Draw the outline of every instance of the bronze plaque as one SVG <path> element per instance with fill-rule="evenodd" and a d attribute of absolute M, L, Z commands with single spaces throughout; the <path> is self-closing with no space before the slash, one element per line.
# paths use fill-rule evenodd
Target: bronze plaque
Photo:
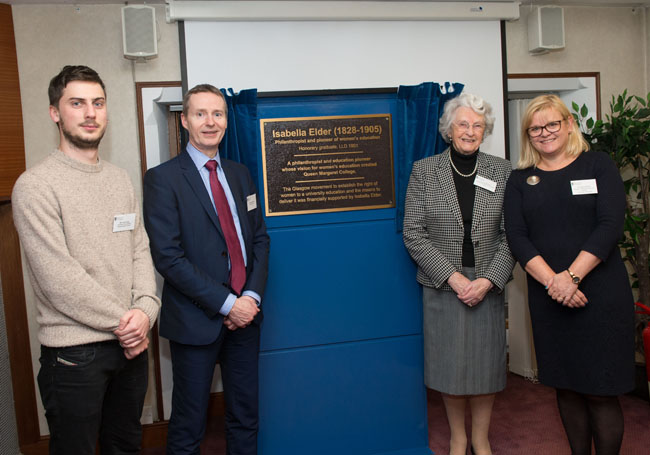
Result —
<path fill-rule="evenodd" d="M 354 116 L 335 116 L 265 119 L 261 121 L 263 172 L 266 215 L 272 216 L 369 209 L 388 208 L 394 207 L 394 187 L 391 114 L 374 114 Z"/>

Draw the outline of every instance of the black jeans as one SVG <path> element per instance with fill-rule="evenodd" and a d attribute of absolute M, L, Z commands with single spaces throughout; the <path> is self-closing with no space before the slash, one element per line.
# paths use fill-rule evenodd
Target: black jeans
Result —
<path fill-rule="evenodd" d="M 98 437 L 101 455 L 137 454 L 140 450 L 142 432 L 140 422 L 148 378 L 148 363 L 146 351 L 131 360 L 126 359 L 123 350 L 117 341 L 102 342 L 61 348 L 41 347 L 40 370 L 38 376 L 38 383 L 50 432 L 49 455 L 94 455 Z"/>

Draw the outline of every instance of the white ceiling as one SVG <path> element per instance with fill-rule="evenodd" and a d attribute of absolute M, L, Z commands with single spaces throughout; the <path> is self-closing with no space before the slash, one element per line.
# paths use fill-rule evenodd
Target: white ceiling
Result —
<path fill-rule="evenodd" d="M 558 0 L 519 0 L 522 5 L 541 5 L 578 6 L 640 7 L 638 6 L 650 6 L 650 0 Z M 95 4 L 164 4 L 166 0 L 137 0 L 133 1 L 115 0 L 0 0 L 1 3 L 20 5 L 27 4 L 68 4 L 72 5 Z M 482 3 L 474 0 L 460 0 L 466 2 Z M 435 2 L 444 0 L 418 0 Z M 410 0 L 385 0 L 388 1 L 412 1 Z M 220 0 L 210 0 L 214 2 Z M 336 0 L 344 2 L 345 0 Z M 194 1 L 192 0 L 183 0 L 186 1 Z M 489 1 L 483 3 L 489 3 Z"/>

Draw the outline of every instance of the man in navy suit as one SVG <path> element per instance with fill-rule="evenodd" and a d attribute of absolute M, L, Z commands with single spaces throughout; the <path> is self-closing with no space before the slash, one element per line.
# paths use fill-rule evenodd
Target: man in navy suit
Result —
<path fill-rule="evenodd" d="M 198 454 L 206 426 L 206 415 L 215 363 L 220 364 L 225 397 L 227 449 L 229 455 L 253 455 L 257 453 L 258 407 L 258 360 L 261 312 L 260 305 L 267 278 L 269 242 L 254 183 L 246 167 L 219 157 L 218 148 L 227 128 L 227 107 L 223 94 L 214 86 L 203 84 L 188 91 L 183 100 L 182 124 L 190 134 L 187 149 L 175 158 L 148 171 L 144 179 L 144 218 L 155 266 L 164 279 L 160 325 L 160 335 L 170 340 L 173 374 L 172 412 L 168 430 L 167 455 Z"/>

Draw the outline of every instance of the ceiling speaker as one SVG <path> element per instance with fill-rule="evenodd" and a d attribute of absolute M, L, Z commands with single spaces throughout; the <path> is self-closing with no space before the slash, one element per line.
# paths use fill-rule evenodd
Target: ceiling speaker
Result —
<path fill-rule="evenodd" d="M 123 52 L 125 58 L 134 60 L 149 59 L 157 57 L 158 52 L 157 47 L 157 38 L 155 16 L 155 8 L 150 6 L 138 5 L 121 7 L 122 18 Z"/>
<path fill-rule="evenodd" d="M 552 6 L 542 6 L 538 7 L 533 7 L 528 17 L 528 36 L 529 52 L 533 54 L 541 54 L 549 52 L 551 50 L 563 49 L 565 46 L 564 25 L 563 8 Z"/>

